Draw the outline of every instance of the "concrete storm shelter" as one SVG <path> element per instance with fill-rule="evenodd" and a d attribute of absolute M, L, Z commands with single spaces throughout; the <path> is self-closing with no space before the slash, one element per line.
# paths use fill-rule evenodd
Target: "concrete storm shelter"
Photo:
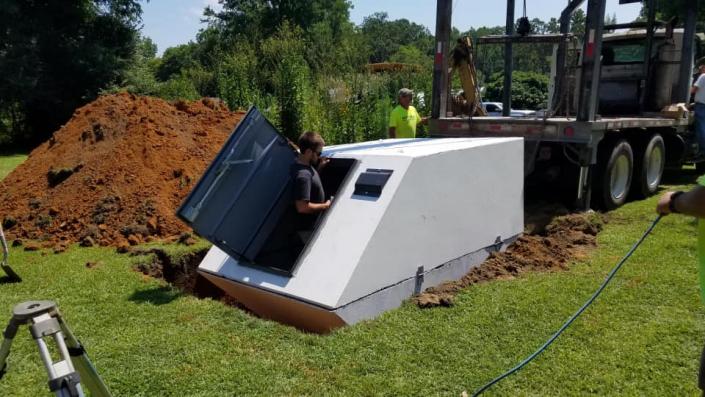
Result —
<path fill-rule="evenodd" d="M 297 236 L 289 167 L 296 161 L 296 152 L 254 107 L 240 123 L 179 210 L 178 215 L 199 234 L 214 244 L 200 265 L 198 272 L 258 315 L 314 332 L 327 332 L 335 328 L 375 317 L 387 310 L 395 308 L 412 295 L 444 281 L 458 279 L 488 256 L 490 252 L 503 248 L 520 234 L 523 228 L 523 140 L 519 138 L 399 139 L 326 147 L 323 154 L 332 159 L 320 174 L 327 197 L 334 196 L 332 207 L 319 217 L 306 244 L 291 236 Z"/>

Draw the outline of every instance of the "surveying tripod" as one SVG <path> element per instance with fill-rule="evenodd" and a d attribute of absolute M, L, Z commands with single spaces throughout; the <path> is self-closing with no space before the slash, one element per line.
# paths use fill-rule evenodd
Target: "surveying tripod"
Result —
<path fill-rule="evenodd" d="M 5 373 L 7 368 L 6 362 L 14 338 L 21 325 L 28 325 L 31 334 L 38 346 L 40 355 L 49 377 L 49 389 L 58 397 L 80 397 L 84 395 L 81 385 L 82 381 L 94 397 L 111 397 L 107 388 L 91 363 L 82 345 L 74 336 L 62 318 L 55 303 L 51 301 L 28 301 L 15 306 L 13 310 L 13 316 L 4 332 L 4 340 L 0 348 L 0 380 Z M 56 350 L 61 358 L 58 362 L 54 362 L 45 339 L 52 336 L 56 344 Z"/>

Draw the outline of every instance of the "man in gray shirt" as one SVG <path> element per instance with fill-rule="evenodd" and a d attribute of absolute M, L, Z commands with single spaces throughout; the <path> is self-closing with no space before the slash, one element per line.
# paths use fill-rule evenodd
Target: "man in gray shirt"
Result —
<path fill-rule="evenodd" d="M 694 94 L 695 104 L 695 128 L 696 136 L 699 147 L 700 156 L 705 156 L 705 64 L 701 64 L 699 67 L 700 74 L 691 89 L 691 93 Z"/>
<path fill-rule="evenodd" d="M 299 216 L 297 222 L 297 230 L 304 231 L 312 229 L 319 214 L 329 208 L 331 204 L 330 200 L 325 200 L 325 194 L 318 171 L 329 161 L 320 156 L 325 142 L 317 132 L 305 132 L 298 138 L 299 153 L 297 161 L 292 167 L 291 171 L 293 182 L 294 204 L 296 211 Z"/>

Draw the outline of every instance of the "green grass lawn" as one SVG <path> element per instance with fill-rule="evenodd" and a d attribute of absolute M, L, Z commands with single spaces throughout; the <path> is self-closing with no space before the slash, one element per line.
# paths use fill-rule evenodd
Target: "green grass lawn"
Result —
<path fill-rule="evenodd" d="M 0 156 L 0 181 L 8 174 L 18 165 L 22 163 L 27 157 L 27 155 L 21 154 L 15 154 L 9 155 Z"/>
<path fill-rule="evenodd" d="M 472 391 L 537 349 L 594 291 L 608 272 L 652 221 L 656 198 L 629 204 L 611 214 L 603 232 L 598 237 L 599 247 L 588 260 L 574 264 L 568 272 L 534 273 L 516 279 L 475 285 L 460 293 L 453 308 L 420 309 L 408 303 L 376 319 L 336 331 L 328 336 L 309 335 L 276 323 L 264 321 L 213 300 L 202 300 L 179 293 L 165 284 L 131 270 L 132 257 L 116 254 L 110 249 L 73 247 L 65 253 L 11 251 L 11 264 L 25 280 L 21 284 L 0 283 L 0 323 L 6 324 L 14 304 L 31 299 L 51 299 L 57 301 L 68 324 L 85 345 L 93 362 L 115 395 L 135 396 L 306 395 L 459 395 L 463 390 Z M 489 390 L 488 395 L 695 395 L 698 356 L 705 336 L 705 309 L 698 296 L 695 226 L 691 218 L 672 216 L 665 219 L 590 309 L 545 353 L 520 372 Z M 47 396 L 46 375 L 27 329 L 21 329 L 9 359 L 8 372 L 0 382 L 1 396 Z M 102 264 L 89 270 L 84 263 L 98 260 Z"/>

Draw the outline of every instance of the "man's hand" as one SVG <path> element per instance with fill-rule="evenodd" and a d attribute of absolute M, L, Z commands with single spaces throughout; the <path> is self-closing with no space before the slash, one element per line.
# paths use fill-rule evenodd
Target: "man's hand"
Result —
<path fill-rule="evenodd" d="M 326 157 L 320 157 L 320 160 L 317 169 L 319 172 L 330 162 L 330 158 Z"/>
<path fill-rule="evenodd" d="M 669 192 L 664 193 L 659 200 L 656 207 L 656 212 L 659 214 L 663 215 L 667 215 L 671 213 L 669 206 L 669 205 L 671 201 L 671 197 L 675 192 L 671 191 L 667 191 Z"/>
<path fill-rule="evenodd" d="M 701 186 L 697 186 L 689 191 L 679 195 L 675 201 L 675 208 L 679 214 L 705 219 L 705 187 Z M 659 214 L 666 215 L 672 212 L 669 207 L 669 203 L 673 201 L 673 196 L 675 192 L 670 191 L 663 194 L 658 203 L 656 210 Z"/>
<path fill-rule="evenodd" d="M 427 125 L 428 123 L 429 117 L 422 117 L 420 123 L 422 125 Z"/>

